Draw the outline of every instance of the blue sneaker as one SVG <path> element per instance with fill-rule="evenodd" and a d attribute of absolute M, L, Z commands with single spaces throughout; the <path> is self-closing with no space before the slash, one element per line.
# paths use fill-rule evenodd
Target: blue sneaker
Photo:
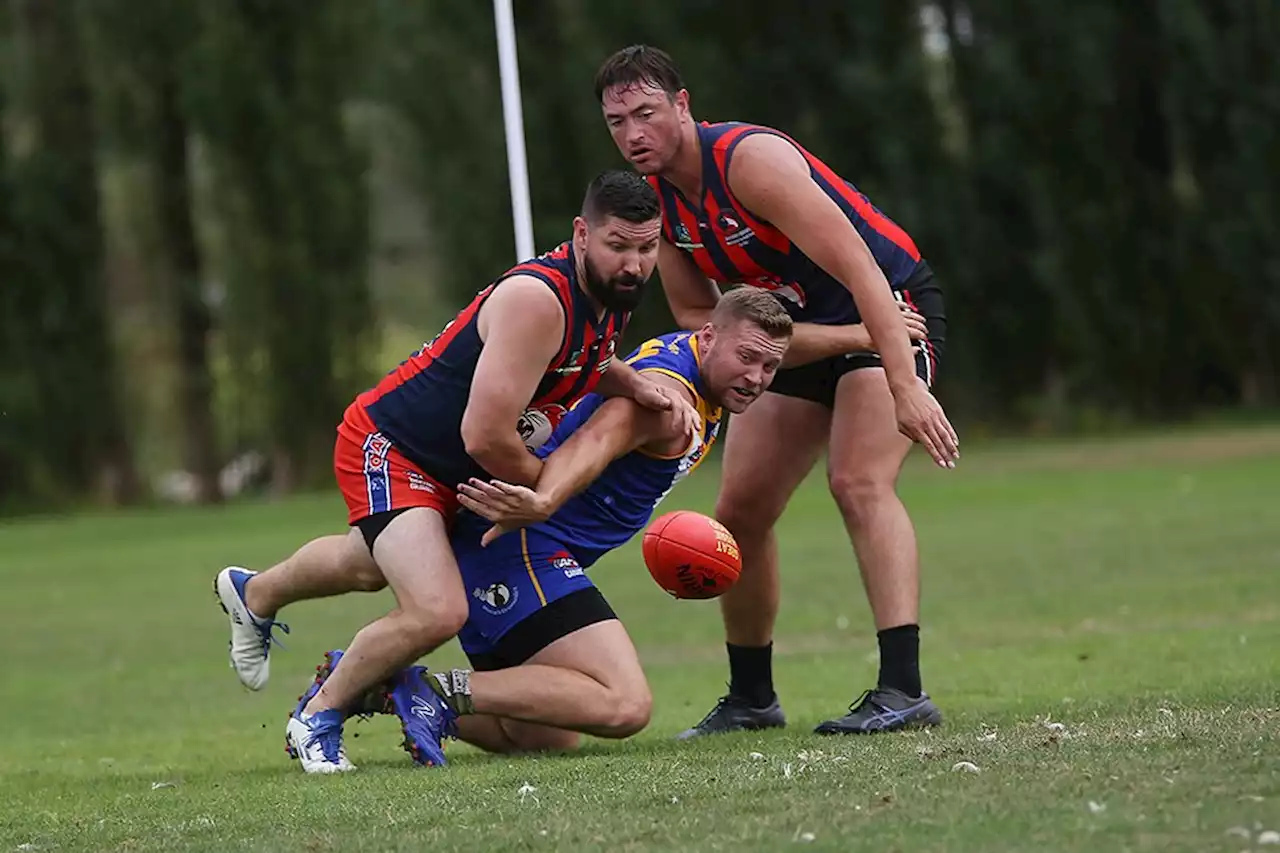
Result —
<path fill-rule="evenodd" d="M 446 736 L 456 736 L 455 714 L 426 682 L 427 667 L 413 666 L 403 670 L 392 679 L 392 686 L 388 697 L 400 722 L 404 736 L 403 746 L 417 764 L 427 766 L 442 766 L 446 764 L 443 741 Z"/>
<path fill-rule="evenodd" d="M 300 712 L 296 712 L 290 716 L 286 729 L 286 742 L 290 757 L 299 760 L 305 772 L 325 774 L 350 771 L 357 769 L 347 758 L 342 740 L 344 716 L 340 710 L 332 709 L 316 713 L 309 717 L 300 716 Z"/>
<path fill-rule="evenodd" d="M 285 634 L 289 634 L 289 627 L 272 619 L 258 617 L 250 611 L 245 602 L 244 591 L 246 583 L 257 573 L 246 569 L 232 566 L 223 569 L 215 578 L 214 589 L 223 610 L 228 616 L 231 628 L 230 653 L 230 664 L 243 684 L 251 690 L 260 690 L 268 682 L 270 648 L 273 641 L 273 630 L 278 627 Z"/>
<path fill-rule="evenodd" d="M 343 655 L 341 650 L 326 652 L 324 662 L 317 669 L 317 673 L 312 682 L 300 697 L 294 711 L 290 715 L 286 729 L 286 751 L 292 759 L 300 760 L 305 773 L 329 773 L 350 771 L 356 769 L 346 757 L 342 737 L 345 714 L 337 709 L 326 710 L 307 717 L 303 715 L 303 710 L 311 699 L 316 695 Z"/>

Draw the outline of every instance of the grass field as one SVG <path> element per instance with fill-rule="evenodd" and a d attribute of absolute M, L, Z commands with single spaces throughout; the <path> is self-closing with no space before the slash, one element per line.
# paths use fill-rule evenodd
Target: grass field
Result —
<path fill-rule="evenodd" d="M 307 603 L 286 614 L 294 629 L 263 694 L 245 693 L 225 666 L 226 625 L 209 592 L 211 577 L 227 561 L 263 567 L 310 537 L 342 526 L 337 496 L 307 497 L 280 504 L 39 520 L 0 525 L 0 719 L 0 850 L 417 851 L 661 850 L 1092 851 L 1266 851 L 1280 816 L 1280 430 L 1266 427 L 1081 444 L 1008 445 L 968 451 L 959 470 L 939 473 L 914 458 L 902 485 L 920 534 L 925 563 L 924 682 L 949 718 L 940 731 L 852 739 L 819 739 L 808 732 L 873 682 L 875 641 L 850 551 L 820 476 L 801 489 L 781 527 L 785 582 L 776 671 L 789 729 L 678 745 L 670 737 L 706 712 L 727 679 L 715 603 L 671 601 L 653 585 L 630 546 L 592 571 L 639 644 L 656 697 L 652 726 L 628 743 L 592 742 L 576 756 L 492 758 L 455 743 L 444 770 L 411 768 L 390 719 L 348 725 L 349 753 L 361 770 L 340 778 L 306 778 L 281 749 L 284 718 L 324 649 L 342 644 L 390 601 L 384 594 Z M 703 470 L 662 507 L 710 508 L 718 476 Z M 459 661 L 452 644 L 433 660 Z"/>

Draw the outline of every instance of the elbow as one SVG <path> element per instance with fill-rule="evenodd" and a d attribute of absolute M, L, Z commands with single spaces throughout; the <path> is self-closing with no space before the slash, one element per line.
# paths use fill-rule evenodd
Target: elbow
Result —
<path fill-rule="evenodd" d="M 482 465 L 485 459 L 492 457 L 501 442 L 492 429 L 476 423 L 473 419 L 469 419 L 464 416 L 460 431 L 463 442 L 465 452 Z"/>
<path fill-rule="evenodd" d="M 677 323 L 682 329 L 695 331 L 702 328 L 710 319 L 712 312 L 712 308 L 704 307 L 690 307 L 682 306 L 677 308 L 673 307 L 673 316 Z"/>

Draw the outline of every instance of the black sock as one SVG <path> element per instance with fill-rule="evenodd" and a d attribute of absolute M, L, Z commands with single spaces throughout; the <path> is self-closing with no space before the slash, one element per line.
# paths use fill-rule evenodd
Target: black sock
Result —
<path fill-rule="evenodd" d="M 919 625 L 910 624 L 886 629 L 878 632 L 880 663 L 878 686 L 896 689 L 911 697 L 921 696 L 922 688 L 919 667 Z"/>
<path fill-rule="evenodd" d="M 772 643 L 761 647 L 743 646 L 726 643 L 729 658 L 731 675 L 730 694 L 747 700 L 754 707 L 765 707 L 773 703 L 776 697 L 773 688 L 771 664 Z"/>

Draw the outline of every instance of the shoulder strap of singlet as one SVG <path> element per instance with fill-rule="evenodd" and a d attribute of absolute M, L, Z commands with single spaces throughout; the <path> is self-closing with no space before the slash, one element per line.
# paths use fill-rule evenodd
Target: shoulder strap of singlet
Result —
<path fill-rule="evenodd" d="M 558 363 L 567 357 L 573 337 L 575 317 L 574 295 L 572 281 L 566 272 L 560 268 L 557 262 L 562 259 L 553 257 L 559 250 L 548 253 L 548 260 L 534 259 L 519 264 L 509 270 L 493 282 L 490 292 L 504 281 L 517 276 L 529 276 L 540 280 L 550 288 L 560 304 L 564 319 L 561 344 L 552 364 Z"/>

